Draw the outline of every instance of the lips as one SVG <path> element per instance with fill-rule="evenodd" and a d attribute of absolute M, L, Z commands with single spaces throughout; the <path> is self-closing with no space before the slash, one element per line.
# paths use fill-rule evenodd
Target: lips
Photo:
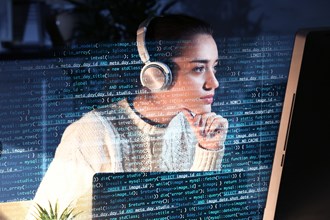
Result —
<path fill-rule="evenodd" d="M 200 98 L 205 104 L 212 104 L 213 103 L 213 99 L 214 95 L 206 95 L 208 96 L 204 96 Z"/>

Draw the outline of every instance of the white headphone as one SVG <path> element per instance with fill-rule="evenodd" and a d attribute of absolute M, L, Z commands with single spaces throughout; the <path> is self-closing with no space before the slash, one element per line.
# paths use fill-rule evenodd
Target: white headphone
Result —
<path fill-rule="evenodd" d="M 145 65 L 143 67 L 140 74 L 140 78 L 141 84 L 149 89 L 154 92 L 158 91 L 165 90 L 171 85 L 172 81 L 172 73 L 169 67 L 165 64 L 157 61 L 151 62 L 145 43 L 145 39 L 147 28 L 149 24 L 153 17 L 149 17 L 140 24 L 137 33 L 137 47 L 140 58 Z"/>

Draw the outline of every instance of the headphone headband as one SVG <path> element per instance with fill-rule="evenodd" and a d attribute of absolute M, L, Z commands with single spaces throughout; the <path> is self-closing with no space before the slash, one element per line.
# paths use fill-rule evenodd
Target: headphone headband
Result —
<path fill-rule="evenodd" d="M 154 17 L 155 16 L 150 16 L 140 24 L 138 29 L 137 32 L 137 47 L 139 55 L 143 63 L 148 63 L 150 59 L 150 57 L 145 44 L 145 39 L 147 28 L 150 22 Z"/>

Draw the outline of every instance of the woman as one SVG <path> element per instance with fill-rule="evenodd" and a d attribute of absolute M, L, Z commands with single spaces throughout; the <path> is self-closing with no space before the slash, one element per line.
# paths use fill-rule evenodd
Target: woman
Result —
<path fill-rule="evenodd" d="M 58 201 L 60 212 L 70 204 L 88 214 L 91 208 L 92 178 L 96 172 L 128 172 L 139 171 L 143 172 L 162 171 L 199 171 L 220 170 L 222 158 L 224 154 L 225 142 L 228 126 L 227 120 L 211 111 L 211 106 L 216 89 L 219 85 L 215 75 L 218 62 L 218 55 L 217 46 L 212 36 L 212 31 L 209 25 L 197 19 L 182 15 L 170 15 L 166 16 L 153 18 L 147 25 L 146 38 L 147 42 L 177 42 L 173 45 L 165 48 L 165 58 L 156 57 L 170 66 L 173 78 L 168 87 L 156 91 L 145 88 L 132 98 L 124 99 L 105 108 L 95 110 L 86 114 L 79 120 L 71 124 L 65 131 L 54 158 L 38 189 L 34 202 L 48 208 L 48 200 L 53 204 Z M 159 46 L 152 51 L 159 51 Z"/>

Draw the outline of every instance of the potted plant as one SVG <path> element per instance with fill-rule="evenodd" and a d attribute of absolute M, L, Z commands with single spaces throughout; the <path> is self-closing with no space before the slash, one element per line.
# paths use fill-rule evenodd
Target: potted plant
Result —
<path fill-rule="evenodd" d="M 74 208 L 69 205 L 69 206 L 64 209 L 62 213 L 59 213 L 58 206 L 58 202 L 56 202 L 54 207 L 52 206 L 50 202 L 49 203 L 49 210 L 43 207 L 38 204 L 36 204 L 36 210 L 37 208 L 36 214 L 35 216 L 36 220 L 73 220 L 82 212 L 74 213 Z"/>

